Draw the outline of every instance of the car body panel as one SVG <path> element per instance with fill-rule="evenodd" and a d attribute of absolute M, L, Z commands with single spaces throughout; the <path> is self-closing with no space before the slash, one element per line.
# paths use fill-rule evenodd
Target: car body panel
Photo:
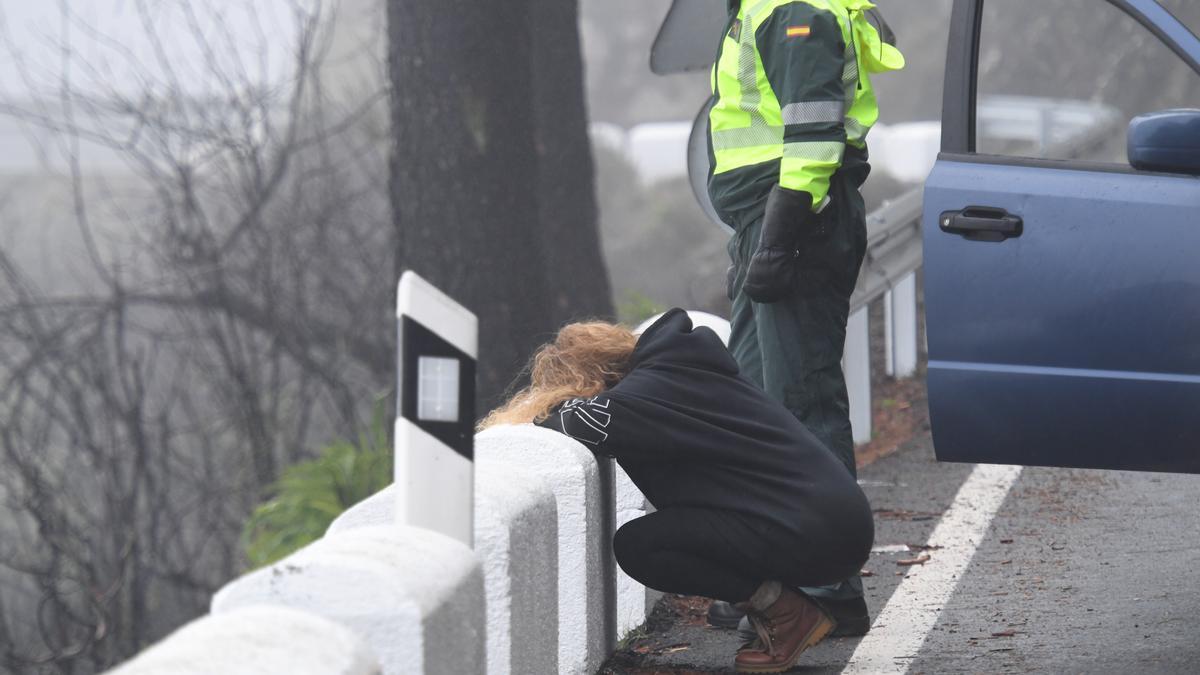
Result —
<path fill-rule="evenodd" d="M 935 450 L 940 460 L 1200 473 L 1200 177 L 1134 171 L 1130 166 L 973 155 L 975 82 L 961 68 L 975 69 L 979 0 L 957 0 L 953 27 L 967 34 L 952 36 L 947 70 L 943 153 L 926 183 L 924 215 L 925 296 L 929 351 L 929 395 Z M 942 230 L 946 215 L 970 207 L 996 208 L 1022 219 L 1020 234 L 1000 242 L 974 241 Z M 1200 42 L 1166 11 L 1149 0 L 1110 0 L 1174 45 L 1177 56 L 1200 69 Z"/>
<path fill-rule="evenodd" d="M 930 351 L 929 390 L 935 447 L 942 460 L 1108 468 L 1138 468 L 1200 472 L 1200 179 L 940 161 L 927 181 L 924 222 L 926 313 Z M 1001 208 L 1024 218 L 1023 235 L 1000 243 L 978 242 L 947 234 L 936 226 L 940 213 L 973 204 Z"/>

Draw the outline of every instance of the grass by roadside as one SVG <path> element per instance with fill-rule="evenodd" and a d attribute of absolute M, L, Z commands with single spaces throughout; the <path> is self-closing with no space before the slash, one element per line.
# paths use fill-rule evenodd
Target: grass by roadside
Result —
<path fill-rule="evenodd" d="M 873 384 L 873 432 L 871 441 L 856 448 L 856 464 L 860 469 L 894 452 L 907 441 L 930 429 L 927 394 L 925 383 L 926 370 L 923 362 L 914 376 L 906 379 L 881 378 L 879 382 Z"/>

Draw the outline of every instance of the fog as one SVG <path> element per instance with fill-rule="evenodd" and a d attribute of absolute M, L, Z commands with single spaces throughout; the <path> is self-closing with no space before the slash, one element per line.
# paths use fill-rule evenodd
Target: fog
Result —
<path fill-rule="evenodd" d="M 0 643 L 45 640 L 50 651 L 90 642 L 91 582 L 119 578 L 114 594 L 136 587 L 105 629 L 153 637 L 206 606 L 210 592 L 242 568 L 239 533 L 246 514 L 282 469 L 361 425 L 377 397 L 392 387 L 392 219 L 387 191 L 389 136 L 383 0 L 344 0 L 335 7 L 312 0 L 13 2 L 0 3 L 0 383 Z M 1149 38 L 1085 0 L 1006 0 L 989 6 L 981 92 L 1112 107 L 1122 127 L 1132 115 L 1169 107 L 1200 106 L 1200 79 Z M 724 313 L 725 233 L 704 218 L 683 175 L 647 181 L 622 147 L 595 133 L 594 151 L 602 242 L 619 317 L 632 322 L 672 305 Z M 623 135 L 647 122 L 689 124 L 709 96 L 707 73 L 656 76 L 648 68 L 650 47 L 671 0 L 583 0 L 580 12 L 588 105 L 593 128 Z M 909 62 L 906 70 L 876 78 L 883 126 L 939 120 L 950 0 L 879 0 Z M 863 190 L 870 207 L 913 187 L 880 167 Z M 61 670 L 83 672 L 137 646 L 119 643 Z M 1200 2 L 1163 0 L 1194 28 L 1200 25 Z M 1120 163 L 1124 134 L 1117 130 L 1094 157 Z M 129 567 L 135 547 L 161 546 L 163 557 Z M 39 635 L 32 614 L 64 628 Z M 1097 33 L 1109 37 L 1102 50 L 1093 52 Z"/>

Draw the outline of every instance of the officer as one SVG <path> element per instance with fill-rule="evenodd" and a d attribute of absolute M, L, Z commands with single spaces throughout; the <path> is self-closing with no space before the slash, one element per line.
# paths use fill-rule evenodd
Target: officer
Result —
<path fill-rule="evenodd" d="M 867 14 L 875 6 L 866 0 L 729 0 L 730 22 L 720 46 L 712 77 L 714 104 L 709 117 L 710 196 L 719 216 L 736 231 L 727 247 L 732 261 L 728 276 L 729 296 L 733 303 L 730 347 L 743 373 L 763 386 L 769 397 L 782 403 L 855 475 L 856 470 L 845 380 L 841 365 L 849 307 L 866 246 L 865 208 L 859 189 L 869 173 L 865 138 L 879 114 L 869 74 L 900 69 L 905 62 L 899 51 L 882 39 Z M 833 635 L 864 635 L 870 624 L 859 577 L 834 586 L 806 589 L 839 623 Z M 708 618 L 714 625 L 736 626 L 742 613 L 727 603 L 715 602 Z"/>

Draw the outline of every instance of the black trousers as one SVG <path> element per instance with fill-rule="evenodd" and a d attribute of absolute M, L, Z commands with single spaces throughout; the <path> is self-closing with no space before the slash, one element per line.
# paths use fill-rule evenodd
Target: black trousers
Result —
<path fill-rule="evenodd" d="M 739 226 L 737 233 L 727 247 L 735 267 L 729 347 L 742 373 L 761 386 L 770 398 L 782 404 L 841 460 L 851 475 L 857 475 L 847 389 L 842 364 L 851 296 L 866 252 L 867 236 L 864 203 L 858 187 L 862 170 L 835 173 L 830 184 L 831 204 L 819 215 L 832 232 L 826 241 L 809 241 L 796 265 L 800 265 L 799 283 L 788 297 L 769 305 L 752 302 L 742 289 L 751 256 L 757 250 L 764 216 L 761 211 Z"/>
<path fill-rule="evenodd" d="M 857 561 L 836 560 L 816 541 L 805 542 L 805 538 L 765 520 L 734 512 L 693 507 L 668 507 L 627 523 L 616 532 L 613 545 L 618 564 L 631 577 L 646 586 L 663 592 L 708 597 L 733 603 L 748 600 L 762 582 L 776 580 L 793 587 L 817 586 L 835 583 L 858 572 Z"/>

